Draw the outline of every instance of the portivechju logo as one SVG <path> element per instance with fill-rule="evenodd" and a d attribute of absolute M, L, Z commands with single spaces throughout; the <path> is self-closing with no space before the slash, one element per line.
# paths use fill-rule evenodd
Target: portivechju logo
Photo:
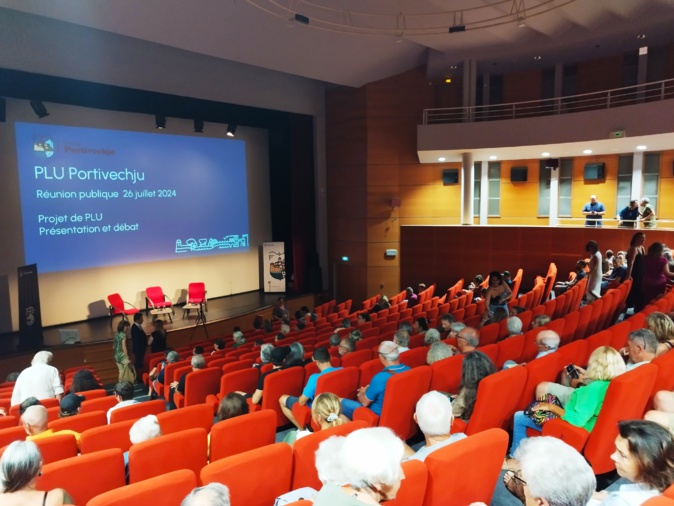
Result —
<path fill-rule="evenodd" d="M 54 152 L 54 142 L 50 139 L 44 139 L 38 141 L 34 143 L 33 148 L 37 156 L 47 158 L 53 156 Z"/>

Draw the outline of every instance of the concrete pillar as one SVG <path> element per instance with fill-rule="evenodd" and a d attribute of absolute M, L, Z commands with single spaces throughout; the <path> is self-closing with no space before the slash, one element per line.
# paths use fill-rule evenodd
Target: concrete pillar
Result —
<path fill-rule="evenodd" d="M 644 154 L 641 150 L 637 152 L 633 153 L 632 182 L 632 198 L 640 199 L 642 197 L 643 187 L 643 176 Z"/>
<path fill-rule="evenodd" d="M 475 106 L 476 100 L 477 72 L 476 61 L 472 59 L 467 59 L 463 65 L 463 106 L 467 108 L 467 113 L 464 118 L 464 121 L 469 122 L 473 121 L 473 107 Z"/>
<path fill-rule="evenodd" d="M 482 103 L 484 107 L 490 105 L 490 74 L 486 73 L 482 76 L 483 80 L 482 97 Z"/>
<path fill-rule="evenodd" d="M 473 225 L 473 194 L 474 178 L 472 153 L 462 153 L 462 196 L 461 219 L 461 225 Z"/>
<path fill-rule="evenodd" d="M 558 63 L 555 65 L 554 76 L 554 87 L 555 107 L 555 111 L 558 115 L 561 108 L 561 99 L 563 91 L 563 73 L 564 69 L 562 63 Z"/>
<path fill-rule="evenodd" d="M 489 163 L 487 162 L 481 162 L 480 191 L 479 221 L 480 225 L 487 225 L 488 223 L 489 186 L 489 169 L 488 171 Z"/>
<path fill-rule="evenodd" d="M 550 197 L 549 214 L 549 226 L 559 226 L 559 179 L 560 169 L 557 168 L 550 171 L 551 178 L 549 199 Z"/>
<path fill-rule="evenodd" d="M 647 81 L 648 55 L 648 46 L 643 47 L 639 48 L 638 64 L 637 71 L 637 84 L 644 85 Z M 643 102 L 645 97 L 645 87 L 640 87 L 637 95 L 637 99 L 639 102 Z"/>

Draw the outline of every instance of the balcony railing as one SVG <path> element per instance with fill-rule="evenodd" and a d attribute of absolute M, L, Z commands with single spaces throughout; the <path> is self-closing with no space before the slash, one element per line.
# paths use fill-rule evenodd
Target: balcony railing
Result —
<path fill-rule="evenodd" d="M 423 124 L 436 124 L 504 120 L 564 114 L 619 107 L 648 102 L 654 102 L 674 98 L 674 79 L 668 79 L 644 84 L 578 95 L 513 103 L 466 107 L 425 109 L 423 115 Z"/>

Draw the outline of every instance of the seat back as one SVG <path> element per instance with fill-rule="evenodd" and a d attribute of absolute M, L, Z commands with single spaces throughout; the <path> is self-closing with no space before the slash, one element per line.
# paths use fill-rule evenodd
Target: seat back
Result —
<path fill-rule="evenodd" d="M 379 344 L 379 336 L 371 337 L 365 339 L 361 339 L 356 342 L 356 350 L 371 349 Z"/>
<path fill-rule="evenodd" d="M 0 447 L 4 447 L 15 441 L 21 440 L 21 441 L 25 440 L 26 436 L 26 432 L 23 426 L 17 426 L 9 428 L 0 429 Z"/>
<path fill-rule="evenodd" d="M 484 346 L 496 343 L 497 341 L 500 329 L 500 323 L 492 323 L 480 328 L 480 346 Z"/>
<path fill-rule="evenodd" d="M 157 415 L 157 416 L 163 435 L 184 431 L 196 427 L 204 429 L 206 432 L 210 432 L 213 422 L 213 414 L 212 407 L 207 404 L 199 404 L 201 405 L 190 406 L 177 410 L 163 412 Z"/>
<path fill-rule="evenodd" d="M 587 342 L 588 350 L 588 354 L 584 363 L 586 365 L 589 361 L 589 357 L 597 348 L 605 346 L 610 346 L 613 336 L 612 332 L 608 330 L 605 330 L 591 335 L 584 340 Z"/>
<path fill-rule="evenodd" d="M 71 430 L 80 433 L 90 428 L 102 426 L 107 424 L 107 417 L 105 412 L 101 411 L 91 412 L 92 413 L 79 414 L 64 418 L 59 419 L 49 422 L 48 427 L 56 432 L 63 430 Z"/>
<path fill-rule="evenodd" d="M 90 390 L 78 392 L 77 394 L 83 396 L 86 400 L 90 400 L 94 399 L 108 396 L 108 394 L 106 390 L 101 388 L 101 389 Z"/>
<path fill-rule="evenodd" d="M 517 395 L 504 395 L 504 392 L 521 392 L 526 382 L 527 372 L 525 367 L 518 366 L 495 373 L 486 377 L 479 383 L 475 405 L 466 429 L 466 434 L 471 435 L 493 428 L 502 428 L 512 417 L 519 399 Z"/>
<path fill-rule="evenodd" d="M 631 323 L 628 321 L 624 321 L 612 326 L 608 329 L 612 334 L 613 336 L 611 341 L 611 345 L 614 349 L 619 350 L 627 345 L 628 336 L 631 331 Z"/>
<path fill-rule="evenodd" d="M 421 366 L 404 372 L 392 375 L 386 384 L 382 410 L 378 425 L 391 428 L 401 439 L 406 440 L 414 436 L 417 431 L 417 425 L 413 418 L 417 402 L 429 388 L 432 374 L 429 366 Z"/>
<path fill-rule="evenodd" d="M 490 503 L 492 494 L 499 476 L 508 445 L 508 434 L 501 429 L 493 428 L 455 442 L 431 453 L 424 461 L 428 470 L 428 480 L 424 502 L 424 506 L 445 506 L 466 505 L 478 502 Z M 460 470 L 460 472 L 447 472 L 451 469 Z"/>
<path fill-rule="evenodd" d="M 359 387 L 360 373 L 359 369 L 355 367 L 344 368 L 319 376 L 316 385 L 316 396 L 325 392 L 329 392 L 334 394 L 341 398 L 346 398 L 350 399 L 355 398 L 357 391 Z"/>
<path fill-rule="evenodd" d="M 428 347 L 422 346 L 401 353 L 399 358 L 401 363 L 413 368 L 421 366 L 427 365 L 426 359 L 428 352 Z"/>
<path fill-rule="evenodd" d="M 195 428 L 162 436 L 133 445 L 129 451 L 129 469 L 130 483 L 134 483 L 170 472 L 182 469 L 192 470 L 196 474 L 207 464 L 207 432 L 202 428 Z"/>
<path fill-rule="evenodd" d="M 279 403 L 279 398 L 284 394 L 300 397 L 304 383 L 304 369 L 301 367 L 292 367 L 269 375 L 264 379 L 263 392 L 263 396 L 261 406 L 262 409 L 272 409 L 277 415 L 277 428 L 290 422 L 281 410 Z"/>
<path fill-rule="evenodd" d="M 82 454 L 86 454 L 113 448 L 117 448 L 125 452 L 131 447 L 129 433 L 131 426 L 135 423 L 134 419 L 125 421 L 88 429 L 81 433 L 80 440 L 80 450 Z"/>
<path fill-rule="evenodd" d="M 603 311 L 604 305 L 604 300 L 600 298 L 588 305 L 592 308 L 592 313 L 586 331 L 586 335 L 591 335 L 602 330 L 600 326 L 601 324 L 601 316 Z"/>
<path fill-rule="evenodd" d="M 584 340 L 578 340 L 563 346 L 556 353 L 561 354 L 561 361 L 562 367 L 571 364 L 583 366 L 586 365 L 586 360 L 588 355 L 587 350 L 587 342 Z"/>
<path fill-rule="evenodd" d="M 221 369 L 223 375 L 235 371 L 253 368 L 254 361 L 250 359 L 240 360 L 230 363 L 224 364 Z"/>
<path fill-rule="evenodd" d="M 386 502 L 386 506 L 422 506 L 424 502 L 428 478 L 428 471 L 424 463 L 415 459 L 402 462 L 403 473 L 405 478 L 402 482 L 395 499 Z"/>
<path fill-rule="evenodd" d="M 507 360 L 512 360 L 519 363 L 524 347 L 524 334 L 521 334 L 509 337 L 497 343 L 498 349 L 498 360 L 496 364 L 497 369 L 501 369 Z"/>
<path fill-rule="evenodd" d="M 315 432 L 297 440 L 293 446 L 293 468 L 292 489 L 304 487 L 311 487 L 319 490 L 321 486 L 315 465 L 315 454 L 320 443 L 332 436 L 345 436 L 358 429 L 367 428 L 366 422 L 362 420 L 357 420 L 334 427 Z"/>
<path fill-rule="evenodd" d="M 125 475 L 123 455 L 120 449 L 110 449 L 54 462 L 43 466 L 42 475 L 38 479 L 37 486 L 38 490 L 47 491 L 57 488 L 65 488 L 73 499 L 73 503 L 79 505 L 85 505 L 94 497 L 105 492 L 125 486 Z"/>
<path fill-rule="evenodd" d="M 372 350 L 368 349 L 364 349 L 362 350 L 358 350 L 348 353 L 341 358 L 341 364 L 343 368 L 350 367 L 359 367 L 363 363 L 369 360 L 372 360 L 373 356 Z"/>
<path fill-rule="evenodd" d="M 565 323 L 563 332 L 560 336 L 560 341 L 562 345 L 570 343 L 574 340 L 574 337 L 579 321 L 580 314 L 579 311 L 574 311 L 566 314 L 563 318 Z"/>
<path fill-rule="evenodd" d="M 259 369 L 257 368 L 250 367 L 248 368 L 239 370 L 223 374 L 220 379 L 219 398 L 221 399 L 231 392 L 238 391 L 242 391 L 252 395 L 256 389 L 259 376 Z"/>
<path fill-rule="evenodd" d="M 526 364 L 527 376 L 518 404 L 516 406 L 515 411 L 523 410 L 535 399 L 535 391 L 538 384 L 545 381 L 554 382 L 559 374 L 561 369 L 565 364 L 562 363 L 562 355 L 559 350 L 550 354 L 534 360 Z"/>
<path fill-rule="evenodd" d="M 134 504 L 151 504 L 155 506 L 179 506 L 186 495 L 198 485 L 197 476 L 193 471 L 183 469 L 137 483 L 128 485 L 102 493 L 88 502 L 86 506 L 128 506 Z"/>
<path fill-rule="evenodd" d="M 588 327 L 593 311 L 592 305 L 587 305 L 580 308 L 579 313 L 579 319 L 577 327 L 574 336 L 573 340 L 582 339 L 589 335 L 588 331 Z"/>
<path fill-rule="evenodd" d="M 124 310 L 124 301 L 119 293 L 115 293 L 108 295 L 107 299 L 110 305 L 112 315 L 122 314 Z"/>
<path fill-rule="evenodd" d="M 488 356 L 492 362 L 492 363 L 496 364 L 498 361 L 498 345 L 493 343 L 488 345 L 478 347 L 478 350 Z"/>
<path fill-rule="evenodd" d="M 77 442 L 74 435 L 70 434 L 56 434 L 49 437 L 36 439 L 34 442 L 37 446 L 42 456 L 43 464 L 47 464 L 61 460 L 78 456 L 78 450 Z"/>
<path fill-rule="evenodd" d="M 205 283 L 201 282 L 193 282 L 188 284 L 188 294 L 187 303 L 199 303 L 203 302 L 206 298 L 206 292 Z"/>
<path fill-rule="evenodd" d="M 146 297 L 150 300 L 152 304 L 156 306 L 162 306 L 165 302 L 165 296 L 163 291 L 161 287 L 157 286 L 151 287 L 146 287 Z"/>
<path fill-rule="evenodd" d="M 164 412 L 166 408 L 163 400 L 157 399 L 133 404 L 116 409 L 111 412 L 110 422 L 113 423 L 129 420 L 137 420 L 145 416 L 152 414 L 157 415 Z"/>
<path fill-rule="evenodd" d="M 190 372 L 186 378 L 185 385 L 185 397 L 184 406 L 191 406 L 205 402 L 206 398 L 209 394 L 214 394 L 218 393 L 222 374 L 220 369 L 212 368 L 207 368 L 201 370 Z"/>
<path fill-rule="evenodd" d="M 277 417 L 273 410 L 262 410 L 218 422 L 211 428 L 210 451 L 210 462 L 235 455 L 267 445 L 275 443 Z"/>
<path fill-rule="evenodd" d="M 648 407 L 651 408 L 653 397 L 656 392 L 663 390 L 670 391 L 674 390 L 674 374 L 671 373 L 674 371 L 674 353 L 668 352 L 653 359 L 651 363 L 657 366 L 658 370 L 654 386 L 649 399 Z"/>
<path fill-rule="evenodd" d="M 430 367 L 432 372 L 431 384 L 429 389 L 447 393 L 458 394 L 462 371 L 462 363 L 465 355 L 458 354 L 433 363 Z"/>
<path fill-rule="evenodd" d="M 273 505 L 276 498 L 290 490 L 292 466 L 292 450 L 290 446 L 283 443 L 266 446 L 218 460 L 204 467 L 200 474 L 203 485 L 213 482 L 221 483 L 229 487 L 231 504 L 236 505 Z M 260 479 L 260 472 L 265 469 L 274 470 L 265 474 L 264 479 Z"/>
<path fill-rule="evenodd" d="M 369 385 L 372 379 L 378 372 L 382 371 L 384 367 L 381 361 L 378 356 L 372 360 L 363 363 L 359 366 L 360 374 L 360 385 L 363 386 Z"/>
<path fill-rule="evenodd" d="M 79 414 L 88 413 L 96 411 L 102 411 L 106 413 L 111 408 L 116 405 L 117 405 L 118 401 L 116 397 L 112 395 L 109 396 L 101 397 L 83 401 L 80 408 Z"/>

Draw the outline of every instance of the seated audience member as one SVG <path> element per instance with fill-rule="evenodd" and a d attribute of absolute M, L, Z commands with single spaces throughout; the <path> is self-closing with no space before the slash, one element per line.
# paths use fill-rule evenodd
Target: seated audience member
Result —
<path fill-rule="evenodd" d="M 299 398 L 291 395 L 283 395 L 279 398 L 279 402 L 281 409 L 286 416 L 298 429 L 302 429 L 292 413 L 292 406 L 297 403 L 301 406 L 307 405 L 311 407 L 314 398 L 316 394 L 316 389 L 318 378 L 323 375 L 341 369 L 341 367 L 332 367 L 331 362 L 331 357 L 328 351 L 325 347 L 318 347 L 313 352 L 312 359 L 317 365 L 319 372 L 311 375 L 308 380 Z"/>
<path fill-rule="evenodd" d="M 413 325 L 414 333 L 417 334 L 423 334 L 428 330 L 429 326 L 428 322 L 425 317 L 421 317 L 414 320 Z"/>
<path fill-rule="evenodd" d="M 431 328 L 433 329 L 428 329 L 424 336 L 424 343 L 426 346 L 430 346 L 432 344 L 440 341 L 441 337 L 440 333 L 437 329 Z"/>
<path fill-rule="evenodd" d="M 158 389 L 158 384 L 163 384 L 164 382 L 165 371 L 166 365 L 180 361 L 179 353 L 173 350 L 171 350 L 166 352 L 166 359 L 158 363 L 149 373 L 149 394 L 151 399 L 155 399 L 157 394 L 156 393 Z"/>
<path fill-rule="evenodd" d="M 614 266 L 615 258 L 613 251 L 611 249 L 607 249 L 604 257 L 602 261 L 602 272 L 604 277 L 609 274 L 613 270 Z"/>
<path fill-rule="evenodd" d="M 287 369 L 291 367 L 296 367 L 298 366 L 303 367 L 308 363 L 304 357 L 304 348 L 302 344 L 298 342 L 294 342 L 289 345 L 289 352 L 284 360 L 284 364 L 282 368 Z"/>
<path fill-rule="evenodd" d="M 201 346 L 195 346 L 193 349 L 193 356 L 199 355 L 203 355 L 204 353 L 204 348 Z"/>
<path fill-rule="evenodd" d="M 226 345 L 224 340 L 220 338 L 213 340 L 213 342 L 214 348 L 210 355 L 213 355 L 218 352 L 224 350 Z"/>
<path fill-rule="evenodd" d="M 448 339 L 453 338 L 457 338 L 458 334 L 464 329 L 466 328 L 466 327 L 465 323 L 461 322 L 454 322 L 450 324 L 450 328 L 449 332 L 447 336 Z"/>
<path fill-rule="evenodd" d="M 51 352 L 45 351 L 41 351 L 36 353 L 29 367 L 23 370 L 20 374 L 15 383 L 11 398 L 11 405 L 18 405 L 26 399 L 30 397 L 36 397 L 38 400 L 52 398 L 56 398 L 60 400 L 63 395 L 64 391 L 58 371 L 55 367 L 49 365 L 53 356 Z"/>
<path fill-rule="evenodd" d="M 468 422 L 472 414 L 477 397 L 477 392 L 479 384 L 484 378 L 495 373 L 496 369 L 493 363 L 489 357 L 477 349 L 468 353 L 463 360 L 462 365 L 461 380 L 458 395 L 453 399 L 452 406 L 453 416 L 460 418 L 466 422 Z"/>
<path fill-rule="evenodd" d="M 474 277 L 473 281 L 469 284 L 467 289 L 462 290 L 463 293 L 468 293 L 466 292 L 472 291 L 474 295 L 473 297 L 473 301 L 477 301 L 481 300 L 482 296 L 482 290 L 481 285 L 484 280 L 483 276 L 478 274 Z"/>
<path fill-rule="evenodd" d="M 286 306 L 286 300 L 282 297 L 277 298 L 277 303 L 272 312 L 272 320 L 277 321 L 282 321 L 288 319 L 290 314 Z"/>
<path fill-rule="evenodd" d="M 230 506 L 229 488 L 220 483 L 214 482 L 204 486 L 198 487 L 191 491 L 183 500 L 180 506 Z"/>
<path fill-rule="evenodd" d="M 36 406 L 31 406 L 27 408 L 21 418 L 22 424 L 27 434 L 26 440 L 29 441 L 45 438 L 58 434 L 70 434 L 74 436 L 79 446 L 80 434 L 74 431 L 68 430 L 63 430 L 56 432 L 52 429 L 48 429 L 48 418 L 47 409 L 41 405 Z"/>
<path fill-rule="evenodd" d="M 129 434 L 129 439 L 132 445 L 138 444 L 163 435 L 156 415 L 148 415 L 141 418 L 134 423 L 130 429 Z M 129 457 L 129 453 L 127 450 L 123 455 L 127 481 L 129 481 L 128 467 Z"/>
<path fill-rule="evenodd" d="M 356 350 L 356 343 L 354 339 L 350 337 L 346 337 L 340 341 L 338 348 L 338 352 L 341 357 Z"/>
<path fill-rule="evenodd" d="M 398 354 L 408 351 L 409 349 L 410 334 L 404 330 L 399 330 L 395 332 L 393 337 L 393 341 L 398 347 Z"/>
<path fill-rule="evenodd" d="M 342 411 L 349 420 L 353 419 L 353 412 L 360 407 L 369 407 L 376 415 L 381 415 L 382 406 L 387 382 L 394 375 L 410 370 L 409 366 L 400 363 L 398 346 L 393 341 L 383 341 L 380 345 L 378 351 L 378 356 L 384 367 L 383 371 L 376 374 L 369 385 L 363 386 L 358 389 L 357 400 L 347 399 L 342 399 Z"/>
<path fill-rule="evenodd" d="M 249 407 L 244 396 L 236 392 L 229 392 L 221 401 L 218 408 L 216 416 L 217 420 L 221 421 L 250 413 L 249 412 Z"/>
<path fill-rule="evenodd" d="M 197 371 L 205 368 L 205 360 L 202 354 L 194 354 L 191 359 L 191 363 L 192 371 L 185 372 L 178 381 L 173 381 L 170 386 L 169 401 L 170 409 L 176 409 L 176 406 L 174 402 L 174 395 L 176 391 L 184 395 L 185 391 L 185 386 L 187 375 L 191 372 Z"/>
<path fill-rule="evenodd" d="M 0 460 L 0 472 L 2 476 L 2 492 L 0 496 L 0 504 L 10 506 L 19 505 L 26 506 L 30 505 L 57 506 L 72 504 L 73 500 L 65 490 L 58 488 L 47 491 L 37 490 L 37 483 L 42 473 L 43 460 L 37 445 L 31 441 L 14 441 L 6 447 Z"/>
<path fill-rule="evenodd" d="M 311 407 L 312 421 L 322 430 L 327 429 L 341 425 L 350 421 L 342 414 L 340 399 L 335 394 L 324 392 L 316 397 Z M 296 440 L 312 433 L 308 427 L 305 429 L 301 429 L 290 431 L 283 440 L 292 446 Z"/>
<path fill-rule="evenodd" d="M 318 315 L 314 312 L 313 312 L 306 306 L 302 306 L 301 310 L 304 314 L 303 316 L 311 322 L 315 322 L 318 318 Z M 384 300 L 387 297 L 383 296 Z"/>
<path fill-rule="evenodd" d="M 73 375 L 70 392 L 74 393 L 102 389 L 102 385 L 97 381 L 92 373 L 89 369 L 83 369 L 78 371 Z"/>
<path fill-rule="evenodd" d="M 376 504 L 395 499 L 404 476 L 401 464 L 404 454 L 404 444 L 390 429 L 382 427 L 358 429 L 345 437 L 338 452 L 337 461 L 338 473 L 343 480 L 342 484 L 326 483 L 314 498 L 314 506 L 346 506 L 364 504 Z"/>
<path fill-rule="evenodd" d="M 612 270 L 611 275 L 605 276 L 601 284 L 601 289 L 604 293 L 608 288 L 610 283 L 616 280 L 621 284 L 624 280 L 627 272 L 627 268 L 625 264 L 625 260 L 623 256 L 617 256 L 616 259 L 616 267 Z"/>
<path fill-rule="evenodd" d="M 628 337 L 627 346 L 620 351 L 622 355 L 628 357 L 627 366 L 627 371 L 649 362 L 655 358 L 657 350 L 658 344 L 657 338 L 653 332 L 647 329 L 639 329 L 630 333 Z"/>
<path fill-rule="evenodd" d="M 423 395 L 417 403 L 414 418 L 425 438 L 425 445 L 409 456 L 409 459 L 424 461 L 427 456 L 431 453 L 454 442 L 466 437 L 464 433 L 450 434 L 453 420 L 452 404 L 447 396 L 436 391 L 432 391 Z M 410 447 L 406 447 L 406 453 L 414 452 Z"/>
<path fill-rule="evenodd" d="M 431 345 L 427 354 L 427 360 L 428 366 L 440 360 L 453 356 L 453 352 L 450 346 L 443 342 L 436 342 Z"/>
<path fill-rule="evenodd" d="M 331 347 L 338 346 L 341 340 L 341 336 L 340 335 L 335 333 L 336 334 L 332 334 L 329 338 L 329 344 Z"/>
<path fill-rule="evenodd" d="M 624 363 L 617 351 L 609 346 L 597 348 L 590 356 L 588 367 L 588 376 L 594 380 L 587 385 L 577 388 L 572 391 L 563 408 L 554 404 L 539 402 L 533 410 L 549 412 L 574 426 L 580 427 L 591 433 L 603 403 L 610 381 L 617 376 L 625 371 Z M 512 455 L 526 436 L 527 427 L 541 432 L 542 427 L 535 423 L 522 411 L 517 411 L 514 416 L 513 438 L 511 451 Z"/>
<path fill-rule="evenodd" d="M 263 393 L 264 381 L 267 376 L 281 370 L 284 363 L 284 360 L 290 351 L 290 348 L 286 346 L 278 346 L 280 347 L 273 348 L 271 352 L 271 357 L 272 369 L 259 375 L 256 391 L 251 395 L 244 392 L 236 392 L 246 397 L 250 397 L 251 403 L 258 404 L 261 402 Z"/>
<path fill-rule="evenodd" d="M 560 344 L 560 337 L 555 331 L 549 330 L 542 330 L 535 336 L 535 344 L 538 350 L 538 352 L 535 358 L 541 358 L 557 351 Z M 504 369 L 519 365 L 514 360 L 507 360 L 504 364 Z M 525 361 L 519 364 L 520 365 L 525 365 Z"/>
<path fill-rule="evenodd" d="M 134 388 L 133 384 L 127 381 L 116 383 L 114 391 L 114 395 L 118 403 L 107 411 L 107 422 L 110 423 L 111 414 L 114 410 L 137 403 L 134 399 Z"/>
<path fill-rule="evenodd" d="M 441 316 L 440 321 L 440 326 L 438 330 L 440 331 L 443 339 L 448 338 L 451 330 L 450 325 L 455 322 L 454 316 L 448 313 Z"/>
<path fill-rule="evenodd" d="M 6 377 L 5 382 L 10 383 L 15 383 L 18 378 L 20 373 L 18 372 L 10 372 Z"/>
<path fill-rule="evenodd" d="M 647 420 L 655 422 L 670 430 L 674 435 L 674 392 L 662 390 L 656 393 L 653 400 L 654 409 L 647 412 L 644 418 Z"/>
<path fill-rule="evenodd" d="M 360 325 L 371 321 L 370 315 L 366 312 L 362 312 L 357 315 L 357 324 Z"/>
<path fill-rule="evenodd" d="M 490 315 L 489 311 L 484 311 L 482 319 L 481 326 L 485 326 L 493 323 L 497 323 L 508 318 L 508 313 L 507 309 L 499 306 L 494 309 L 492 314 Z"/>
<path fill-rule="evenodd" d="M 296 325 L 295 329 L 298 333 L 306 328 L 306 320 L 303 316 L 302 318 L 298 319 Z"/>
<path fill-rule="evenodd" d="M 414 330 L 412 324 L 407 321 L 401 321 L 398 326 L 398 330 L 403 330 L 407 332 L 410 336 L 413 334 Z"/>
<path fill-rule="evenodd" d="M 531 329 L 542 327 L 546 325 L 551 321 L 551 317 L 547 315 L 543 314 L 541 314 L 534 317 L 531 323 Z"/>
<path fill-rule="evenodd" d="M 336 332 L 341 329 L 351 328 L 351 320 L 348 318 L 343 318 L 339 327 L 336 328 L 335 331 Z"/>
<path fill-rule="evenodd" d="M 68 417 L 73 416 L 79 413 L 81 404 L 86 398 L 73 393 L 69 393 L 62 398 L 59 405 L 59 418 L 64 418 Z"/>
<path fill-rule="evenodd" d="M 526 311 L 526 308 L 519 306 L 514 306 L 510 308 L 509 309 L 509 313 L 513 316 L 517 316 L 522 313 Z"/>
<path fill-rule="evenodd" d="M 237 331 L 233 333 L 233 343 L 232 349 L 236 349 L 240 346 L 246 343 L 246 340 L 242 331 Z"/>
<path fill-rule="evenodd" d="M 259 368 L 263 365 L 271 363 L 272 355 L 272 351 L 274 350 L 274 346 L 269 343 L 263 343 L 260 348 L 260 363 L 253 364 L 253 367 Z"/>
<path fill-rule="evenodd" d="M 653 312 L 646 317 L 645 327 L 654 333 L 658 342 L 656 356 L 660 356 L 670 350 L 674 347 L 674 323 L 668 315 L 660 312 Z"/>
<path fill-rule="evenodd" d="M 513 336 L 522 334 L 522 330 L 523 324 L 520 318 L 516 316 L 511 316 L 513 317 L 508 318 L 507 322 L 508 338 Z"/>
<path fill-rule="evenodd" d="M 479 345 L 479 334 L 478 330 L 471 327 L 465 327 L 458 332 L 456 337 L 457 343 L 456 347 L 451 346 L 455 354 L 459 353 L 462 354 L 466 354 L 477 349 Z"/>
<path fill-rule="evenodd" d="M 151 349 L 151 353 L 156 353 L 165 351 L 167 346 L 167 333 L 164 327 L 164 321 L 161 319 L 156 319 L 154 322 L 154 331 L 152 332 L 149 340 Z"/>
<path fill-rule="evenodd" d="M 267 334 L 269 334 L 273 332 L 273 325 L 271 321 L 269 320 L 264 320 L 263 325 L 264 332 Z"/>
<path fill-rule="evenodd" d="M 22 402 L 19 406 L 19 415 L 22 416 L 27 408 L 31 406 L 38 406 L 42 405 L 39 400 L 34 397 L 29 397 L 29 398 Z"/>
<path fill-rule="evenodd" d="M 583 456 L 568 444 L 557 438 L 546 436 L 524 440 L 515 455 L 519 469 L 506 471 L 503 482 L 508 490 L 528 505 L 565 506 L 586 506 L 596 488 L 596 479 L 592 469 Z M 506 501 L 500 500 L 498 486 L 492 503 L 497 504 Z"/>
<path fill-rule="evenodd" d="M 622 505 L 639 506 L 649 499 L 660 495 L 674 483 L 674 439 L 669 431 L 655 423 L 641 420 L 623 420 L 618 423 L 619 434 L 615 441 L 615 450 L 611 457 L 614 462 L 618 475 L 629 482 L 618 486 L 615 491 L 613 486 L 604 491 L 595 493 L 587 506 L 607 506 Z"/>
<path fill-rule="evenodd" d="M 362 339 L 362 333 L 361 331 L 357 329 L 353 329 L 349 334 L 349 337 L 355 341 L 356 342 Z"/>
<path fill-rule="evenodd" d="M 407 302 L 407 308 L 410 308 L 416 305 L 418 301 L 418 295 L 414 293 L 414 291 L 411 287 L 407 287 L 405 290 L 406 292 L 405 299 Z"/>
<path fill-rule="evenodd" d="M 340 487 L 347 481 L 340 466 L 339 459 L 341 450 L 345 437 L 343 436 L 332 436 L 321 442 L 315 454 L 315 464 L 319 480 L 323 485 L 332 484 Z"/>

